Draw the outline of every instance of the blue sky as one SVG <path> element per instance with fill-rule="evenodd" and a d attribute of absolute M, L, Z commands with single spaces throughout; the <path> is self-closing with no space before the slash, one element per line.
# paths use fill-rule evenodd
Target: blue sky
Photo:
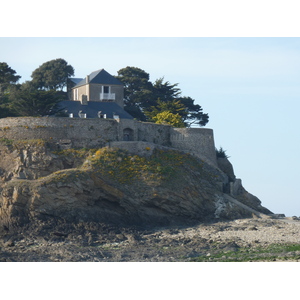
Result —
<path fill-rule="evenodd" d="M 250 38 L 203 37 L 163 38 L 140 37 L 44 38 L 11 38 L 1 37 L 0 42 L 0 60 L 7 63 L 22 77 L 20 81 L 30 80 L 31 73 L 43 63 L 52 59 L 63 58 L 75 68 L 75 77 L 83 77 L 95 70 L 103 68 L 113 75 L 117 75 L 118 70 L 127 66 L 139 67 L 149 73 L 151 82 L 161 77 L 172 83 L 178 83 L 183 95 L 192 97 L 210 117 L 210 121 L 206 127 L 214 129 L 216 148 L 221 146 L 226 150 L 234 167 L 236 177 L 241 178 L 245 188 L 260 199 L 263 205 L 275 213 L 284 213 L 288 216 L 300 216 L 300 203 L 298 193 L 298 182 L 300 165 L 298 155 L 300 144 L 299 140 L 300 82 L 300 38 Z"/>

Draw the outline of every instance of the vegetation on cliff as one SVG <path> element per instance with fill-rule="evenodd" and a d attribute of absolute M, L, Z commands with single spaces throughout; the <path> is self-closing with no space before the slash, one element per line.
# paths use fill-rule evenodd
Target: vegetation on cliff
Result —
<path fill-rule="evenodd" d="M 81 170 L 81 172 L 92 170 L 93 174 L 104 177 L 111 181 L 121 184 L 128 184 L 137 183 L 142 181 L 149 184 L 158 185 L 163 183 L 176 184 L 177 180 L 183 181 L 188 173 L 195 172 L 214 185 L 220 175 L 212 169 L 208 170 L 204 162 L 189 154 L 173 150 L 162 150 L 154 149 L 153 153 L 150 157 L 145 157 L 128 153 L 127 151 L 116 148 L 105 148 L 96 149 L 69 149 L 53 152 L 60 157 L 68 157 L 74 159 L 80 159 L 84 162 L 76 171 Z M 150 147 L 146 147 L 146 151 L 150 151 Z M 60 170 L 57 174 L 61 174 Z"/>
<path fill-rule="evenodd" d="M 166 150 L 146 148 L 146 152 L 151 150 L 152 155 L 141 156 L 116 148 L 51 150 L 44 141 L 37 140 L 10 142 L 5 140 L 1 149 L 0 172 L 2 177 L 0 219 L 9 223 L 20 223 L 46 216 L 58 217 L 73 221 L 81 219 L 108 222 L 138 224 L 167 224 L 171 222 L 190 222 L 215 217 L 216 208 L 221 205 L 218 209 L 217 218 L 221 215 L 231 217 L 235 216 L 250 215 L 242 208 L 236 208 L 226 200 L 222 200 L 222 182 L 226 182 L 226 175 L 220 170 L 189 154 L 170 149 Z"/>
<path fill-rule="evenodd" d="M 226 150 L 225 150 L 221 147 L 218 149 L 216 149 L 216 157 L 219 158 L 228 158 L 230 157 L 226 154 Z"/>
<path fill-rule="evenodd" d="M 31 147 L 41 146 L 42 147 L 46 147 L 47 143 L 44 139 L 36 139 L 20 140 L 16 140 L 4 138 L 0 138 L 0 145 L 11 146 L 16 149 L 23 148 L 26 146 Z"/>

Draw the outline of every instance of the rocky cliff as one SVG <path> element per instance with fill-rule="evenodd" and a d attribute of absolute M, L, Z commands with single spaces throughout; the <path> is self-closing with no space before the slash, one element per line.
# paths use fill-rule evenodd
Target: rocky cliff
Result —
<path fill-rule="evenodd" d="M 152 225 L 187 224 L 195 222 L 220 219 L 231 219 L 249 217 L 256 215 L 270 214 L 270 211 L 262 206 L 260 200 L 246 191 L 243 187 L 240 180 L 236 179 L 231 163 L 226 159 L 219 159 L 217 168 L 204 161 L 185 153 L 148 143 L 139 155 L 118 148 L 84 149 L 51 149 L 44 140 L 15 141 L 3 139 L 0 142 L 0 224 L 5 230 L 40 219 L 55 218 L 71 222 L 91 221 L 129 225 Z"/>

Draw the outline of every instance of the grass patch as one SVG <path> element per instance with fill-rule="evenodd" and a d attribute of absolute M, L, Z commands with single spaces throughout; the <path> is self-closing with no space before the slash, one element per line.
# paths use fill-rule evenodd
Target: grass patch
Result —
<path fill-rule="evenodd" d="M 21 148 L 26 146 L 39 147 L 44 147 L 48 144 L 47 143 L 45 140 L 41 139 L 30 139 L 28 140 L 17 140 L 13 141 L 13 146 L 16 148 Z"/>
<path fill-rule="evenodd" d="M 14 141 L 10 139 L 5 138 L 1 138 L 0 140 L 0 144 L 2 144 L 6 146 L 14 145 L 13 144 Z"/>
<path fill-rule="evenodd" d="M 80 148 L 69 148 L 71 149 L 66 149 L 57 151 L 53 151 L 52 153 L 59 156 L 77 158 L 82 158 L 90 156 L 88 155 L 93 155 L 97 150 L 98 149 Z"/>
<path fill-rule="evenodd" d="M 73 183 L 79 180 L 84 181 L 88 179 L 89 177 L 86 171 L 78 169 L 70 169 L 66 170 L 63 170 L 55 172 L 48 176 L 40 178 L 38 181 L 43 183 L 45 184 L 49 184 L 58 183 L 62 185 L 64 184 L 68 184 Z"/>
<path fill-rule="evenodd" d="M 287 260 L 291 261 L 300 260 L 300 255 L 296 252 L 300 251 L 300 244 L 271 244 L 270 246 L 264 247 L 244 248 L 240 248 L 235 251 L 228 251 L 224 252 L 216 251 L 209 256 L 206 254 L 191 259 L 191 261 L 196 262 L 237 262 L 260 261 L 264 261 Z"/>

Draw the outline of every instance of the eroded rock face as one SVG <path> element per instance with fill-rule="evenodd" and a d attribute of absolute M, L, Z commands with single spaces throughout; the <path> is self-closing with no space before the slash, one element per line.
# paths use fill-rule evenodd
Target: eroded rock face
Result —
<path fill-rule="evenodd" d="M 32 180 L 41 177 L 46 176 L 58 170 L 64 169 L 63 161 L 60 159 L 56 159 L 57 156 L 50 151 L 43 145 L 32 145 L 23 143 L 23 145 L 11 146 L 4 146 L 0 144 L 0 179 L 5 182 L 15 178 Z"/>
<path fill-rule="evenodd" d="M 217 158 L 217 163 L 219 168 L 227 175 L 230 182 L 234 182 L 236 178 L 235 174 L 234 173 L 233 167 L 228 158 L 223 157 L 225 158 Z"/>
<path fill-rule="evenodd" d="M 72 151 L 59 153 L 52 151 L 44 145 L 24 145 L 17 149 L 12 146 L 1 146 L 0 153 L 0 223 L 7 228 L 39 219 L 52 218 L 58 218 L 71 222 L 89 221 L 106 222 L 127 225 L 155 225 L 182 224 L 223 218 L 228 219 L 251 217 L 254 210 L 263 213 L 272 213 L 262 206 L 260 201 L 240 187 L 237 194 L 230 196 L 244 203 L 244 207 L 226 197 L 224 186 L 230 182 L 233 177 L 228 175 L 223 171 L 186 154 L 178 154 L 173 151 L 172 155 L 166 156 L 170 161 L 164 163 L 159 154 L 151 161 L 144 161 L 144 165 L 140 163 L 141 159 L 137 156 L 122 154 L 115 152 L 104 158 L 105 152 L 101 154 L 87 152 L 83 155 L 71 155 Z M 124 171 L 124 181 L 119 175 Z M 247 209 L 246 205 L 252 209 Z"/>

